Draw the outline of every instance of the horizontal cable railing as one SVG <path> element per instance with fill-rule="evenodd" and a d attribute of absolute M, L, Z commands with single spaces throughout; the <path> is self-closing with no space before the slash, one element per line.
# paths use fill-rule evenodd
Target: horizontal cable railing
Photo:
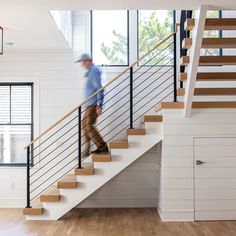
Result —
<path fill-rule="evenodd" d="M 95 145 L 86 141 L 86 137 L 93 129 L 97 129 L 106 143 L 114 139 L 126 139 L 126 128 L 135 128 L 140 126 L 140 118 L 145 114 L 147 114 L 160 102 L 167 99 L 176 101 L 176 31 L 164 39 L 156 46 L 138 60 L 132 64 L 117 76 L 106 84 L 94 94 L 68 113 L 58 121 L 33 140 L 26 146 L 27 152 L 27 207 L 31 207 L 32 201 L 48 188 L 53 185 L 66 174 L 71 172 L 74 168 L 82 168 L 82 163 L 89 155 L 89 150 L 94 149 Z M 86 123 L 86 104 L 91 98 L 97 96 L 100 91 L 104 91 L 104 100 L 102 113 L 98 118 L 97 123 L 92 127 Z"/>

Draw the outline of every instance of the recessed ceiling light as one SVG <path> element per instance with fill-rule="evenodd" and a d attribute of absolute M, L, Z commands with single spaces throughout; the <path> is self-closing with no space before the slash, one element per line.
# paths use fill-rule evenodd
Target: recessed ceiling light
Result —
<path fill-rule="evenodd" d="M 13 46 L 15 44 L 12 42 L 6 42 L 5 45 L 9 46 Z"/>

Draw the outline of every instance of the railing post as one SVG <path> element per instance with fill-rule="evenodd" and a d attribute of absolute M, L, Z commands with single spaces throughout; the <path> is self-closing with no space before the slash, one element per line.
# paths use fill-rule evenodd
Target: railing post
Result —
<path fill-rule="evenodd" d="M 134 128 L 133 127 L 133 67 L 131 67 L 130 70 L 130 129 Z"/>
<path fill-rule="evenodd" d="M 174 90 L 174 102 L 177 102 L 177 47 L 176 42 L 177 44 L 176 37 L 176 32 L 174 35 L 174 74 L 173 72 L 174 80 L 174 84 L 173 82 Z M 175 32 L 177 30 L 176 28 Z"/>
<path fill-rule="evenodd" d="M 78 168 L 82 168 L 82 163 L 81 159 L 82 157 L 81 153 L 82 155 L 81 140 L 82 136 L 81 133 L 82 135 L 81 128 L 81 105 L 78 109 Z"/>
<path fill-rule="evenodd" d="M 27 181 L 26 179 L 27 187 L 27 194 L 26 198 L 27 196 L 27 201 L 26 208 L 31 208 L 30 201 L 30 146 L 28 146 L 27 149 Z"/>

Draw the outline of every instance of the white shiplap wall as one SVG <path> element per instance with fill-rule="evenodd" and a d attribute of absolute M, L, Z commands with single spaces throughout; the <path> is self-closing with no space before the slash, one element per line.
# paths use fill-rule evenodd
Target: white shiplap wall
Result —
<path fill-rule="evenodd" d="M 82 100 L 82 90 L 84 82 L 82 79 L 82 72 L 78 65 L 75 65 L 73 61 L 73 55 L 71 51 L 65 52 L 55 51 L 50 53 L 37 52 L 23 53 L 7 53 L 0 57 L 0 81 L 18 82 L 19 81 L 31 81 L 35 83 L 35 106 L 35 135 L 44 130 L 45 129 Z M 26 173 L 25 168 L 17 167 L 0 167 L 0 207 L 21 207 L 25 205 Z"/>
<path fill-rule="evenodd" d="M 159 210 L 162 219 L 167 221 L 178 220 L 194 220 L 194 138 L 201 137 L 236 137 L 236 109 L 207 109 L 197 110 L 198 109 L 192 111 L 192 116 L 187 119 L 184 118 L 182 110 L 164 110 L 163 112 L 164 118 L 162 155 L 161 178 L 161 202 Z"/>
<path fill-rule="evenodd" d="M 158 203 L 159 195 L 160 168 L 161 154 L 161 143 L 159 143 L 127 168 L 100 189 L 93 194 L 87 199 L 78 206 L 79 207 L 97 208 L 104 207 L 112 208 L 117 207 L 157 207 Z"/>

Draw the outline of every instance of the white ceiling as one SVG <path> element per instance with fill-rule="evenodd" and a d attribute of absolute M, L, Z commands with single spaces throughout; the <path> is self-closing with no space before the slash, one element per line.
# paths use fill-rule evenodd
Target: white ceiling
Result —
<path fill-rule="evenodd" d="M 91 0 L 87 1 L 77 0 L 0 0 L 0 23 L 5 29 L 5 42 L 13 42 L 14 44 L 13 48 L 5 46 L 6 50 L 13 50 L 38 49 L 38 50 L 45 49 L 67 49 L 69 47 L 61 32 L 57 28 L 55 23 L 49 13 L 50 10 L 73 10 L 116 9 L 173 9 L 177 10 L 186 9 L 198 9 L 201 4 L 206 4 L 215 8 L 222 9 L 236 9 L 236 0 L 178 0 L 98 0 Z"/>

